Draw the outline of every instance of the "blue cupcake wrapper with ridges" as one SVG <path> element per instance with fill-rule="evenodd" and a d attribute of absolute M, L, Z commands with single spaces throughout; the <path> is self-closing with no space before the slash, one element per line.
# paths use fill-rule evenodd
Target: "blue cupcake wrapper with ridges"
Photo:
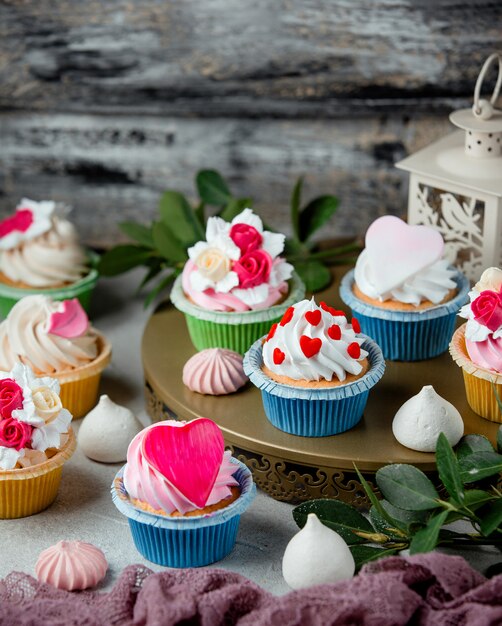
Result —
<path fill-rule="evenodd" d="M 444 304 L 417 311 L 401 311 L 389 310 L 366 303 L 355 296 L 352 290 L 354 282 L 354 270 L 350 270 L 342 279 L 340 289 L 341 299 L 349 306 L 359 322 L 362 330 L 379 344 L 386 359 L 400 361 L 415 361 L 433 358 L 447 351 L 455 327 L 456 317 L 461 306 L 467 302 L 470 287 L 468 279 L 458 271 L 456 276 L 457 292 L 454 298 Z"/>
<path fill-rule="evenodd" d="M 363 336 L 365 340 L 361 347 L 368 352 L 370 368 L 361 378 L 345 385 L 320 389 L 299 387 L 278 383 L 270 378 L 263 372 L 262 343 L 261 339 L 254 343 L 244 357 L 244 370 L 254 385 L 260 389 L 265 413 L 270 422 L 279 429 L 293 435 L 309 437 L 323 437 L 341 433 L 355 426 L 360 420 L 363 414 L 370 390 L 383 376 L 385 369 L 385 362 L 379 346 L 368 337 Z"/>
<path fill-rule="evenodd" d="M 150 561 L 163 566 L 180 568 L 187 567 L 198 567 L 211 564 L 224 558 L 232 549 L 234 545 L 241 515 L 249 506 L 256 494 L 256 490 L 250 470 L 242 463 L 236 459 L 230 459 L 237 467 L 234 476 L 239 483 L 241 491 L 239 498 L 228 506 L 207 515 L 188 517 L 169 517 L 147 512 L 137 508 L 130 502 L 122 481 L 124 466 L 117 474 L 112 485 L 112 498 L 115 505 L 128 519 L 135 546 L 142 555 Z"/>

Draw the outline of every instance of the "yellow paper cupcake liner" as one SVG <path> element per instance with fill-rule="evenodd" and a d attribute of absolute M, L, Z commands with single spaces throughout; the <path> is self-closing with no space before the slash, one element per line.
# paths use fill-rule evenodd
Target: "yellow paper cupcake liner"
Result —
<path fill-rule="evenodd" d="M 76 448 L 76 439 L 71 427 L 68 432 L 68 438 L 61 450 L 48 460 L 40 464 L 25 468 L 9 470 L 0 470 L 0 519 L 10 519 L 30 516 L 48 508 L 56 498 L 61 479 L 63 465 L 72 455 Z"/>
<path fill-rule="evenodd" d="M 469 405 L 473 411 L 484 418 L 497 423 L 502 423 L 502 417 L 495 393 L 502 399 L 502 376 L 478 366 L 469 358 L 466 347 L 465 340 L 465 332 L 466 324 L 463 324 L 454 334 L 450 346 L 450 353 L 454 361 L 462 368 L 467 400 Z"/>
<path fill-rule="evenodd" d="M 104 336 L 98 333 L 98 344 L 99 354 L 97 358 L 89 363 L 73 370 L 54 374 L 52 375 L 60 382 L 61 388 L 60 396 L 63 406 L 69 410 L 72 414 L 74 419 L 80 418 L 87 414 L 96 404 L 97 402 L 101 373 L 110 362 L 111 358 L 111 345 Z"/>

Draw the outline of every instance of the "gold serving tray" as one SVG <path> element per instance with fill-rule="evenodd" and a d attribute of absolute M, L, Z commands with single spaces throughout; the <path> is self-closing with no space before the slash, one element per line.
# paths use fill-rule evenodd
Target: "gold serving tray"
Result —
<path fill-rule="evenodd" d="M 196 351 L 190 341 L 183 315 L 166 303 L 149 319 L 143 335 L 142 352 L 148 413 L 155 420 L 176 418 L 186 420 L 207 416 L 221 427 L 227 444 L 236 456 L 249 466 L 259 487 L 278 500 L 297 502 L 319 497 L 334 497 L 363 508 L 368 503 L 354 468 L 354 463 L 371 483 L 378 468 L 390 463 L 410 463 L 429 473 L 435 471 L 434 454 L 421 453 L 405 448 L 396 441 L 391 430 L 392 419 L 399 407 L 425 385 L 432 384 L 437 392 L 455 405 L 463 417 L 466 433 L 485 434 L 494 444 L 498 425 L 476 415 L 467 405 L 461 371 L 448 353 L 431 360 L 411 363 L 387 362 L 384 377 L 370 392 L 367 406 L 362 420 L 355 428 L 339 435 L 320 438 L 305 438 L 287 434 L 273 427 L 264 414 L 260 393 L 251 383 L 232 395 L 215 397 L 201 395 L 190 391 L 182 384 L 182 370 L 185 363 Z M 347 310 L 338 297 L 339 280 L 348 268 L 339 268 L 329 289 L 316 295 L 316 302 L 324 300 L 337 308 Z"/>

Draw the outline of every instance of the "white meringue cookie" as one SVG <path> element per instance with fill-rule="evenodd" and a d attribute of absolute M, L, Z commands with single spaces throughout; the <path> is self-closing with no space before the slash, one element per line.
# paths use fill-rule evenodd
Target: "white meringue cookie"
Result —
<path fill-rule="evenodd" d="M 291 539 L 287 546 L 283 557 L 282 568 L 283 577 L 288 585 L 293 589 L 299 589 L 319 584 L 330 583 L 351 578 L 355 571 L 355 564 L 354 559 L 347 545 L 340 535 L 322 524 L 316 515 L 312 513 L 308 515 L 306 525 Z"/>
<path fill-rule="evenodd" d="M 97 406 L 87 414 L 82 423 L 78 435 L 78 444 L 86 456 L 96 461 L 107 463 L 115 463 L 125 461 L 127 457 L 127 448 L 134 437 L 144 428 L 134 414 L 130 410 L 111 401 L 107 395 L 102 395 Z"/>
<path fill-rule="evenodd" d="M 449 402 L 437 394 L 432 385 L 423 386 L 421 391 L 403 404 L 395 415 L 392 425 L 392 431 L 399 443 L 411 449 L 423 452 L 434 452 L 439 435 L 442 431 L 452 446 L 458 443 L 464 432 L 464 426 L 462 418 L 457 409 Z"/>

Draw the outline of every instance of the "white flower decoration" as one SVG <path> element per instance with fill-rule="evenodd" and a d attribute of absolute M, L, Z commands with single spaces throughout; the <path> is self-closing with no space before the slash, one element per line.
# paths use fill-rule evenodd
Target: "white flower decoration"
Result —
<path fill-rule="evenodd" d="M 23 449 L 19 451 L 14 448 L 0 446 L 0 468 L 4 470 L 9 470 L 15 468 L 18 461 L 25 454 Z"/>
<path fill-rule="evenodd" d="M 5 250 L 14 248 L 24 241 L 33 239 L 47 232 L 52 226 L 52 217 L 56 206 L 54 202 L 50 201 L 35 202 L 24 197 L 16 208 L 16 213 L 11 217 L 7 219 L 15 223 L 18 211 L 28 210 L 31 212 L 32 220 L 29 226 L 24 230 L 17 230 L 14 225 L 12 230 L 0 238 L 0 249 Z"/>

